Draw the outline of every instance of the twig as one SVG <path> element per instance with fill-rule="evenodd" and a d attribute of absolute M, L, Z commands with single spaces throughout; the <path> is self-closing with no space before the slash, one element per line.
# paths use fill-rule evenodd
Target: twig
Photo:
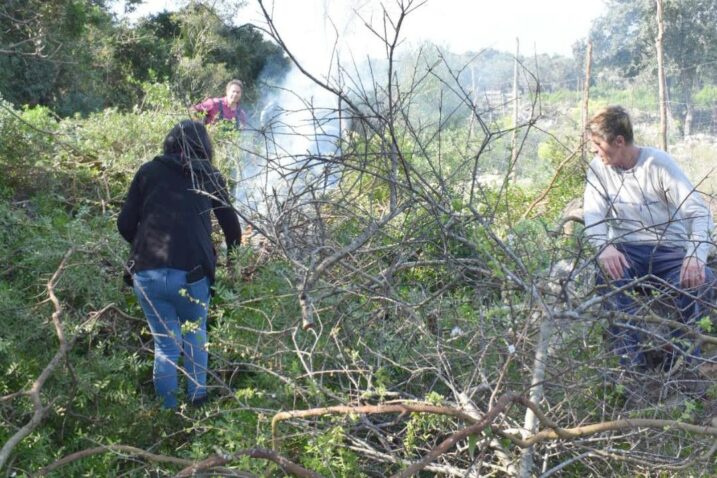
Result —
<path fill-rule="evenodd" d="M 554 475 L 556 473 L 575 462 L 595 455 L 594 451 L 589 451 L 573 457 L 546 471 L 538 478 L 547 478 Z"/>

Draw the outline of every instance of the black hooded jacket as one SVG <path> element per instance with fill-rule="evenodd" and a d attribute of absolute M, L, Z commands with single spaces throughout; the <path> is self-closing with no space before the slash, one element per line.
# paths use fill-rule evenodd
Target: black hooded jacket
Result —
<path fill-rule="evenodd" d="M 211 238 L 211 223 L 210 212 L 213 211 L 222 229 L 229 253 L 240 243 L 241 231 L 237 216 L 231 207 L 225 182 L 220 173 L 206 160 L 186 161 L 176 154 L 157 157 L 141 166 L 132 182 L 125 202 L 117 220 L 117 226 L 120 233 L 131 245 L 130 261 L 134 261 L 134 272 L 160 268 L 172 268 L 187 271 L 201 265 L 210 282 L 214 282 L 216 263 L 216 256 Z"/>

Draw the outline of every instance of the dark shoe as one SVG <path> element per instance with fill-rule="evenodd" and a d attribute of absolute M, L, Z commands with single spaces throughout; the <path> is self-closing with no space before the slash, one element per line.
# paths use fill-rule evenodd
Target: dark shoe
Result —
<path fill-rule="evenodd" d="M 194 398 L 193 400 L 190 400 L 189 405 L 194 408 L 199 408 L 201 407 L 209 401 L 207 394 L 203 396 Z"/>

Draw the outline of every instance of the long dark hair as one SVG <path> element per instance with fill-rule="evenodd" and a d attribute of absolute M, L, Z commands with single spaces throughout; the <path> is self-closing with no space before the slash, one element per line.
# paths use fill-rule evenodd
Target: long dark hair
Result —
<path fill-rule="evenodd" d="M 164 140 L 163 149 L 165 155 L 177 154 L 182 155 L 187 160 L 203 159 L 211 162 L 213 157 L 213 151 L 210 139 L 206 128 L 202 123 L 190 120 L 183 120 L 172 128 Z"/>

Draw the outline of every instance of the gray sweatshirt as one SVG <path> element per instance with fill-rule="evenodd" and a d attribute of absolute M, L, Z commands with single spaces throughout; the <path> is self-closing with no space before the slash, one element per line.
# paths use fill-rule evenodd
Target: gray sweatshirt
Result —
<path fill-rule="evenodd" d="M 589 166 L 584 197 L 584 218 L 588 240 L 597 248 L 601 248 L 610 242 L 659 245 L 684 248 L 688 256 L 693 255 L 705 262 L 711 247 L 710 237 L 713 223 L 708 209 L 684 173 L 668 154 L 656 148 L 641 147 L 639 157 L 635 166 L 628 170 L 604 165 L 599 157 L 594 158 Z"/>

